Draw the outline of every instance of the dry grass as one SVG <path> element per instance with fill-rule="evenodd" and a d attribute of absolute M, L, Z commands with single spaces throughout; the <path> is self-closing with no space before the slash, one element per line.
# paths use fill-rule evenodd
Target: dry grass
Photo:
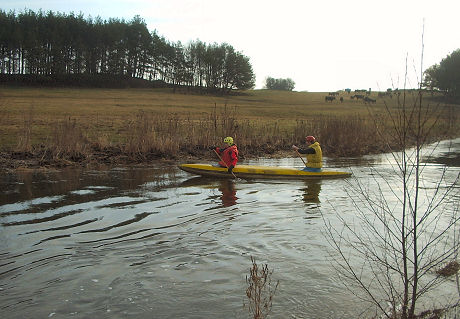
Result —
<path fill-rule="evenodd" d="M 347 93 L 340 93 L 345 102 L 325 102 L 326 93 L 289 92 L 262 90 L 249 91 L 241 95 L 224 97 L 195 95 L 179 93 L 174 94 L 169 89 L 126 89 L 10 88 L 2 87 L 0 91 L 0 150 L 19 150 L 28 153 L 39 146 L 55 156 L 80 157 L 88 156 L 93 150 L 113 147 L 140 160 L 150 157 L 157 156 L 173 158 L 179 154 L 200 155 L 211 145 L 219 145 L 225 136 L 232 135 L 243 154 L 273 153 L 279 150 L 289 150 L 290 145 L 302 143 L 305 135 L 312 134 L 318 138 L 327 156 L 355 156 L 382 151 L 381 138 L 377 136 L 374 118 L 384 113 L 385 105 L 396 110 L 399 106 L 396 98 L 378 98 L 376 93 L 370 96 L 378 101 L 374 104 L 366 104 L 350 97 Z M 451 110 L 457 106 L 452 106 L 449 114 L 442 114 L 433 137 L 457 136 L 459 132 L 458 120 L 451 115 L 457 113 Z"/>

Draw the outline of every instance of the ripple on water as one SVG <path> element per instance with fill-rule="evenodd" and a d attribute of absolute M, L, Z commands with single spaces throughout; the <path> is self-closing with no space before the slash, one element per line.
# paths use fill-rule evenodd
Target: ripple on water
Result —
<path fill-rule="evenodd" d="M 242 308 L 252 255 L 260 263 L 266 263 L 273 271 L 272 278 L 281 282 L 273 302 L 273 317 L 307 318 L 312 317 L 336 318 L 356 315 L 355 303 L 334 276 L 327 252 L 328 244 L 324 237 L 324 216 L 334 225 L 339 225 L 339 216 L 354 225 L 356 210 L 350 198 L 350 180 L 300 181 L 223 181 L 193 177 L 179 170 L 173 164 L 164 167 L 68 172 L 54 175 L 20 176 L 11 180 L 10 190 L 15 188 L 14 198 L 0 197 L 0 288 L 2 293 L 0 308 L 7 311 L 14 318 L 22 318 L 33 312 L 38 317 L 92 316 L 103 317 L 169 318 L 174 317 L 187 318 L 241 318 L 247 316 L 247 309 Z M 381 179 L 392 179 L 392 168 L 378 158 L 370 162 L 374 172 L 352 160 L 349 164 L 358 181 L 363 181 L 370 189 L 379 184 L 386 191 L 392 184 Z M 271 160 L 265 159 L 257 164 L 300 166 L 300 159 Z M 429 166 L 430 173 L 436 175 L 436 168 Z"/>

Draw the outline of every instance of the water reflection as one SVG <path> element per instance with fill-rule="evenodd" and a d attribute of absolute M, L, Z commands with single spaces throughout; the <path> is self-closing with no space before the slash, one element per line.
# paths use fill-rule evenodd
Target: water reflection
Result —
<path fill-rule="evenodd" d="M 316 204 L 320 203 L 319 195 L 321 190 L 321 181 L 311 180 L 313 181 L 305 181 L 305 187 L 301 188 L 303 192 L 303 201 L 306 203 L 316 203 Z"/>
<path fill-rule="evenodd" d="M 358 310 L 348 294 L 332 278 L 326 253 L 327 245 L 322 234 L 323 228 L 322 215 L 326 216 L 332 225 L 340 226 L 338 217 L 353 221 L 357 211 L 345 190 L 349 185 L 347 179 L 302 181 L 280 180 L 234 180 L 194 177 L 178 169 L 176 165 L 157 163 L 151 167 L 116 168 L 105 171 L 73 170 L 5 173 L 0 177 L 0 309 L 8 311 L 8 318 L 46 317 L 152 318 L 243 318 L 247 310 L 241 307 L 245 287 L 244 278 L 250 266 L 249 255 L 269 264 L 284 287 L 275 297 L 273 317 L 307 318 L 353 318 Z M 371 188 L 380 183 L 391 186 L 396 178 L 390 154 L 359 160 L 329 160 L 327 166 L 352 170 L 354 177 Z M 457 180 L 459 167 L 450 167 L 449 172 L 443 172 L 443 165 L 425 166 L 426 186 L 441 173 L 449 180 Z M 298 158 L 251 160 L 254 165 L 295 167 L 302 164 Z M 431 158 L 459 158 L 445 147 Z M 458 202 L 458 192 L 446 199 L 454 205 Z M 392 199 L 395 191 L 385 189 L 384 195 Z M 456 293 L 455 282 L 445 290 Z"/>
<path fill-rule="evenodd" d="M 206 177 L 195 177 L 185 181 L 181 183 L 181 186 L 189 187 L 196 186 L 204 188 L 216 188 L 221 194 L 220 198 L 222 202 L 223 207 L 229 207 L 237 204 L 237 199 L 238 199 L 234 180 L 228 179 L 217 179 Z"/>
<path fill-rule="evenodd" d="M 429 163 L 439 164 L 444 165 L 450 167 L 460 167 L 460 154 L 459 154 L 455 152 L 447 152 L 442 154 L 440 155 L 442 156 L 435 156 L 427 157 L 423 158 L 423 161 Z"/>
<path fill-rule="evenodd" d="M 176 179 L 175 175 L 176 171 L 174 166 L 165 165 L 152 168 L 144 167 L 123 169 L 119 168 L 115 168 L 107 171 L 90 171 L 78 169 L 66 169 L 59 171 L 50 170 L 36 171 L 27 171 L 9 172 L 0 175 L 0 186 L 3 191 L 0 194 L 0 204 L 17 204 L 26 201 L 34 201 L 35 207 L 38 201 L 42 201 L 50 207 L 43 207 L 47 209 L 52 208 L 54 202 L 58 202 L 57 207 L 62 206 L 62 199 L 58 196 L 64 196 L 69 203 L 75 201 L 82 202 L 90 200 L 99 194 L 104 190 L 106 198 L 112 194 L 116 194 L 121 190 L 134 190 L 146 185 L 150 188 L 162 188 L 174 183 Z"/>
<path fill-rule="evenodd" d="M 227 179 L 219 181 L 219 185 L 218 189 L 222 194 L 221 198 L 223 206 L 226 207 L 232 206 L 236 204 L 237 202 L 236 191 L 234 181 L 229 179 Z"/>

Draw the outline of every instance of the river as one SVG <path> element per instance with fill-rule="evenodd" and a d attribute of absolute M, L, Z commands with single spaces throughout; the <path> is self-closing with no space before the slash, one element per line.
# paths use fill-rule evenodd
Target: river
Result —
<path fill-rule="evenodd" d="M 395 185 L 400 183 L 394 173 L 394 160 L 388 153 L 360 158 L 325 159 L 325 166 L 332 169 L 352 171 L 352 178 L 314 181 L 238 180 L 219 180 L 193 176 L 180 170 L 172 163 L 153 164 L 149 166 L 115 168 L 108 170 L 88 170 L 80 169 L 21 171 L 1 174 L 0 215 L 0 313 L 3 318 L 249 318 L 246 290 L 252 255 L 258 264 L 267 264 L 272 273 L 272 282 L 280 283 L 273 300 L 271 318 L 350 318 L 362 313 L 360 302 L 338 281 L 328 256 L 329 245 L 324 235 L 325 219 L 339 229 L 338 214 L 345 219 L 352 219 L 356 213 L 356 205 L 350 199 L 350 183 L 360 181 L 372 185 L 378 184 Z M 424 163 L 427 184 L 436 182 L 447 168 L 446 181 L 453 181 L 459 173 L 460 138 L 452 143 L 442 142 Z M 303 166 L 299 158 L 268 159 L 241 161 L 245 164 L 296 167 Z M 451 280 L 441 290 L 455 296 L 455 283 Z M 458 208 L 458 185 L 451 194 Z M 384 196 L 391 198 L 396 194 L 383 187 Z"/>

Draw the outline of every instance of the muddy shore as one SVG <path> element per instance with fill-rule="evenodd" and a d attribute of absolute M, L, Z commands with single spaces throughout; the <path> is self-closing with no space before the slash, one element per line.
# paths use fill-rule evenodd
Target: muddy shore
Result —
<path fill-rule="evenodd" d="M 24 152 L 14 151 L 9 152 L 5 151 L 0 152 L 0 171 L 8 171 L 22 169 L 56 169 L 72 167 L 76 167 L 92 169 L 103 168 L 108 168 L 116 166 L 147 165 L 160 161 L 183 163 L 187 162 L 206 161 L 218 161 L 218 157 L 209 150 L 200 150 L 192 153 L 186 151 L 171 155 L 151 153 L 143 154 L 128 154 L 123 152 L 118 148 L 108 148 L 100 150 L 96 150 L 88 154 L 78 154 L 55 157 L 45 150 Z M 248 154 L 240 155 L 240 159 L 248 159 L 260 157 L 260 156 L 276 158 L 295 156 L 292 152 L 282 151 L 270 151 L 256 154 Z"/>

